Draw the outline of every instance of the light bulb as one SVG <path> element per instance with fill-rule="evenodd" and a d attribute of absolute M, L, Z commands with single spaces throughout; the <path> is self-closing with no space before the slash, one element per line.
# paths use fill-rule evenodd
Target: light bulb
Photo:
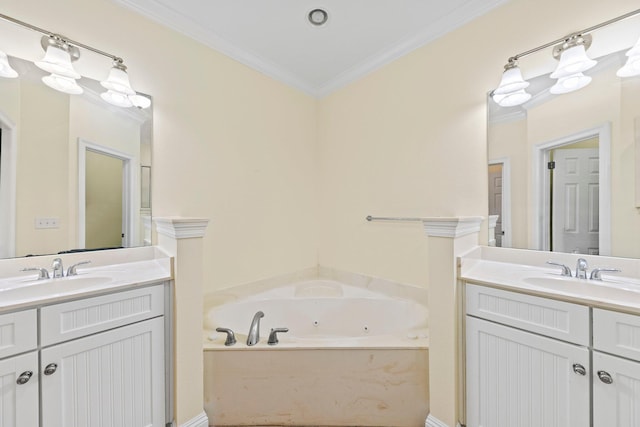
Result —
<path fill-rule="evenodd" d="M 56 90 L 64 93 L 71 94 L 75 95 L 83 93 L 83 89 L 77 83 L 75 79 L 55 74 L 52 74 L 47 76 L 42 77 L 42 81 L 48 86 Z"/>

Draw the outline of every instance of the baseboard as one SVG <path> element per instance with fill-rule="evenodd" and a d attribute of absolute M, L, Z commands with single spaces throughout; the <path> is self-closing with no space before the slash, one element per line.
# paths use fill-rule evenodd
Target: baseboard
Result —
<path fill-rule="evenodd" d="M 181 427 L 208 427 L 209 425 L 208 418 L 205 412 L 203 411 L 202 413 L 190 420 L 180 426 Z"/>
<path fill-rule="evenodd" d="M 433 415 L 429 414 L 427 418 L 425 423 L 425 427 L 449 427 L 448 425 L 434 417 Z"/>

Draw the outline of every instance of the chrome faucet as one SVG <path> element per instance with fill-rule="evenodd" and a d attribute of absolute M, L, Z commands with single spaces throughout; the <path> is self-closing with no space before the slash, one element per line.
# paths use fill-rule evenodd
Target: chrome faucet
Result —
<path fill-rule="evenodd" d="M 587 275 L 588 265 L 586 260 L 580 257 L 577 261 L 575 276 L 576 278 L 583 279 L 587 279 Z"/>
<path fill-rule="evenodd" d="M 248 346 L 253 346 L 259 342 L 259 336 L 260 320 L 264 315 L 263 311 L 258 311 L 254 316 L 252 321 L 246 342 Z"/>
<path fill-rule="evenodd" d="M 53 261 L 52 265 L 53 271 L 53 278 L 60 278 L 64 276 L 64 270 L 62 260 L 61 258 L 55 258 Z"/>
<path fill-rule="evenodd" d="M 85 265 L 91 263 L 91 261 L 82 261 L 80 262 L 79 262 L 70 266 L 67 270 L 66 276 L 74 276 L 78 274 L 77 271 L 77 267 L 81 265 Z"/>

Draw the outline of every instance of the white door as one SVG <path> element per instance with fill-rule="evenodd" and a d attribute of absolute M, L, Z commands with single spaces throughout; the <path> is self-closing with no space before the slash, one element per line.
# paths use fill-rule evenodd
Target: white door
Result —
<path fill-rule="evenodd" d="M 558 149 L 554 151 L 555 168 L 553 174 L 552 221 L 551 229 L 552 243 L 552 250 L 556 252 L 568 252 L 599 255 L 599 156 L 598 149 L 584 148 L 582 149 Z"/>
<path fill-rule="evenodd" d="M 38 376 L 38 360 L 36 351 L 0 361 L 0 427 L 39 427 L 39 399 Z"/>
<path fill-rule="evenodd" d="M 165 427 L 164 395 L 164 319 L 160 317 L 46 348 L 41 351 L 43 427 Z M 54 371 L 47 375 L 47 367 Z"/>
<path fill-rule="evenodd" d="M 544 337 L 472 317 L 466 316 L 467 427 L 584 427 L 590 425 L 589 396 L 590 380 L 589 371 L 589 352 L 587 348 Z M 580 365 L 586 369 L 585 375 L 574 372 L 574 365 Z"/>
<path fill-rule="evenodd" d="M 593 356 L 593 396 L 594 414 L 593 427 L 640 427 L 640 363 L 594 351 Z"/>

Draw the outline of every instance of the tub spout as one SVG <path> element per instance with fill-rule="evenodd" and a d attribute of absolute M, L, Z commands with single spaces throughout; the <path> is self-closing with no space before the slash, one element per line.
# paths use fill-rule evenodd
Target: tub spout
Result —
<path fill-rule="evenodd" d="M 248 346 L 253 346 L 259 342 L 259 336 L 260 320 L 264 315 L 263 311 L 258 311 L 254 316 L 252 321 L 246 342 Z"/>

